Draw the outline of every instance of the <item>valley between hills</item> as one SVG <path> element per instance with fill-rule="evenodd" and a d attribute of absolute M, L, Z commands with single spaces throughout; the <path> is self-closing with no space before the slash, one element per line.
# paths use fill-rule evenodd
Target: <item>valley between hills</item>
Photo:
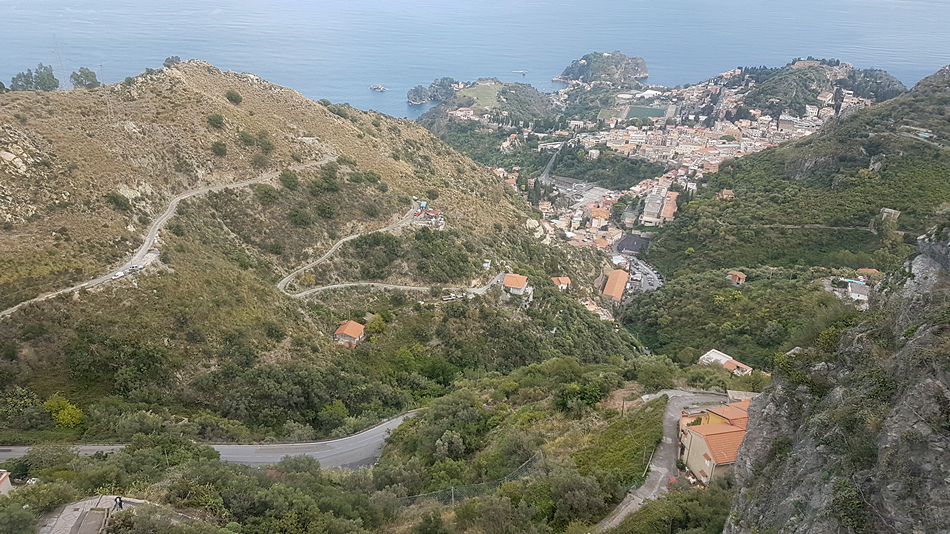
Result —
<path fill-rule="evenodd" d="M 1 467 L 16 487 L 0 500 L 0 523 L 16 533 L 54 528 L 62 504 L 125 496 L 133 510 L 110 514 L 105 532 L 813 532 L 938 531 L 949 527 L 945 445 L 950 401 L 945 344 L 950 156 L 946 148 L 950 74 L 947 67 L 908 90 L 883 72 L 850 70 L 835 60 L 798 60 L 778 69 L 750 68 L 672 91 L 640 85 L 646 64 L 618 53 L 587 55 L 564 71 L 569 90 L 547 97 L 519 84 L 430 87 L 442 102 L 416 123 L 304 96 L 247 73 L 226 72 L 194 59 L 92 89 L 0 93 L 0 440 L 11 448 Z M 358 443 L 369 452 L 320 465 L 318 450 L 336 442 Z M 656 102 L 673 99 L 661 117 L 637 116 L 625 96 L 645 93 Z M 800 118 L 828 93 L 832 109 L 813 131 Z M 710 447 L 704 464 L 690 437 L 711 445 L 729 434 L 731 455 Z M 660 136 L 679 139 L 667 158 L 648 148 Z M 767 112 L 788 141 L 765 143 Z M 306 452 L 309 456 L 246 458 L 264 451 Z M 650 224 L 651 195 L 660 197 L 661 224 Z M 394 417 L 391 433 L 358 433 Z M 690 148 L 700 129 L 709 140 L 703 150 Z M 93 455 L 96 443 L 121 443 Z"/>

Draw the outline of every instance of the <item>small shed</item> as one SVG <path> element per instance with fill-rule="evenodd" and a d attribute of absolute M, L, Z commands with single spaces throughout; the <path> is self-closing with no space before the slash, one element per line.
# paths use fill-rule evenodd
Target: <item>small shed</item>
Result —
<path fill-rule="evenodd" d="M 726 278 L 731 281 L 733 285 L 738 286 L 744 284 L 746 281 L 746 276 L 743 272 L 732 270 L 734 271 L 728 271 Z"/>

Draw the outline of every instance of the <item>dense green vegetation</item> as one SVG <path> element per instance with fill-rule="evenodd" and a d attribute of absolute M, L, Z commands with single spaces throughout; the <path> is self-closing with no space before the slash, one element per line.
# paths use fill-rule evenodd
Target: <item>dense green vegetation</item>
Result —
<path fill-rule="evenodd" d="M 439 134 L 441 139 L 456 150 L 481 164 L 504 168 L 511 171 L 513 167 L 522 167 L 521 174 L 538 176 L 551 158 L 550 152 L 538 152 L 537 148 L 539 141 L 537 137 L 528 135 L 528 139 L 520 138 L 517 144 L 513 146 L 506 153 L 500 150 L 501 145 L 516 131 L 503 128 L 488 128 L 475 121 L 450 121 L 441 126 L 442 130 Z"/>
<path fill-rule="evenodd" d="M 635 87 L 639 85 L 638 80 L 649 76 L 644 58 L 627 56 L 618 51 L 609 54 L 605 53 L 595 52 L 584 55 L 581 59 L 573 61 L 562 73 L 559 78 L 565 80 L 575 80 L 587 83 L 602 81 L 608 82 L 621 87 Z"/>
<path fill-rule="evenodd" d="M 44 91 L 53 91 L 59 88 L 59 80 L 55 78 L 52 66 L 45 66 L 41 63 L 39 63 L 35 72 L 29 69 L 14 76 L 11 81 L 10 90 L 15 91 L 27 91 L 31 90 Z"/>
<path fill-rule="evenodd" d="M 555 110 L 550 95 L 542 93 L 529 84 L 517 83 L 503 83 L 499 81 L 494 82 L 501 85 L 495 96 L 495 104 L 487 111 L 492 122 L 505 125 L 532 124 L 539 119 L 546 120 L 551 120 Z M 465 91 L 461 91 L 460 96 L 464 95 Z"/>
<path fill-rule="evenodd" d="M 67 448 L 59 446 L 36 446 L 25 457 L 4 463 L 15 477 L 37 477 L 42 483 L 15 491 L 8 497 L 0 497 L 0 518 L 5 526 L 19 521 L 30 527 L 7 532 L 31 532 L 37 514 L 48 513 L 58 506 L 95 493 L 116 493 L 144 497 L 153 502 L 199 510 L 208 522 L 181 522 L 182 517 L 163 510 L 146 507 L 115 515 L 108 532 L 116 534 L 136 532 L 203 533 L 217 532 L 225 524 L 235 532 L 269 534 L 276 532 L 299 533 L 322 531 L 364 533 L 376 529 L 395 514 L 395 504 L 390 493 L 377 491 L 365 485 L 360 473 L 324 473 L 316 460 L 304 456 L 285 459 L 275 465 L 262 468 L 220 463 L 217 452 L 206 446 L 192 444 L 187 440 L 158 431 L 136 434 L 122 451 L 83 458 Z"/>
<path fill-rule="evenodd" d="M 597 159 L 588 159 L 586 150 L 578 147 L 566 146 L 559 151 L 553 167 L 551 173 L 556 175 L 569 177 L 589 182 L 593 182 L 610 189 L 626 189 L 638 184 L 642 180 L 656 178 L 663 173 L 664 167 L 660 164 L 644 160 L 627 158 L 608 150 L 605 145 L 593 147 L 602 151 Z"/>
<path fill-rule="evenodd" d="M 6 441 L 29 442 L 39 438 L 106 440 L 131 436 L 122 425 L 176 426 L 179 433 L 197 439 L 244 440 L 270 436 L 293 439 L 345 434 L 443 393 L 464 370 L 509 370 L 548 358 L 579 356 L 590 362 L 635 356 L 636 341 L 624 332 L 618 333 L 552 286 L 547 273 L 563 273 L 566 266 L 591 260 L 546 247 L 517 229 L 464 239 L 456 232 L 434 232 L 424 229 L 403 238 L 374 233 L 356 241 L 352 250 L 363 258 L 367 277 L 390 261 L 392 255 L 410 257 L 422 278 L 431 281 L 465 279 L 486 250 L 515 264 L 533 266 L 526 270 L 544 306 L 521 311 L 498 305 L 498 293 L 437 307 L 414 304 L 416 297 L 343 292 L 339 303 L 331 293 L 326 304 L 283 302 L 275 295 L 271 258 L 282 253 L 277 240 L 256 237 L 262 226 L 248 227 L 248 236 L 241 235 L 248 204 L 264 204 L 265 209 L 279 210 L 286 191 L 267 186 L 248 191 L 227 191 L 210 195 L 201 203 L 181 203 L 178 216 L 169 224 L 162 261 L 174 269 L 138 279 L 138 287 L 117 287 L 115 296 L 83 293 L 64 316 L 55 300 L 31 307 L 15 320 L 0 324 L 6 342 L 0 372 L 5 399 L 17 384 L 35 393 L 0 421 Z M 328 339 L 343 318 L 362 320 L 368 311 L 378 315 L 370 342 L 350 351 L 339 348 Z M 86 414 L 75 428 L 54 429 L 53 417 L 40 404 L 58 391 Z M 102 314 L 115 297 L 123 303 L 121 313 Z M 20 359 L 19 352 L 29 344 L 37 358 Z M 191 423 L 180 427 L 178 417 L 188 417 Z"/>
<path fill-rule="evenodd" d="M 827 91 L 835 94 L 834 104 L 839 107 L 843 99 L 842 91 L 852 91 L 855 97 L 872 99 L 877 102 L 883 102 L 905 93 L 907 89 L 901 82 L 886 72 L 878 69 L 850 69 L 844 75 L 840 72 L 830 75 L 831 69 L 840 65 L 837 59 L 817 59 L 810 56 L 806 59 L 820 62 L 820 67 L 792 68 L 794 60 L 784 67 L 741 67 L 742 74 L 729 80 L 721 80 L 724 84 L 736 86 L 751 80 L 756 85 L 743 96 L 743 101 L 747 109 L 756 108 L 773 117 L 777 117 L 787 109 L 800 116 L 804 115 L 806 105 L 820 106 L 817 96 L 822 92 Z"/>
<path fill-rule="evenodd" d="M 439 400 L 394 433 L 389 449 L 372 473 L 399 481 L 410 493 L 456 487 L 470 492 L 468 484 L 488 482 L 505 477 L 519 466 L 532 465 L 516 479 L 508 479 L 492 492 L 489 488 L 454 510 L 455 525 L 465 532 L 479 517 L 488 520 L 498 498 L 517 509 L 524 509 L 522 518 L 494 517 L 496 531 L 563 531 L 570 523 L 593 524 L 621 499 L 631 483 L 641 484 L 649 453 L 662 437 L 662 417 L 667 400 L 664 396 L 620 417 L 615 411 L 595 409 L 597 401 L 623 380 L 617 373 L 637 375 L 637 365 L 582 365 L 574 359 L 554 359 L 520 369 L 507 376 L 493 376 L 459 383 L 466 388 Z M 558 400 L 575 388 L 588 392 L 566 405 Z"/>
<path fill-rule="evenodd" d="M 773 356 L 797 346 L 811 346 L 828 324 L 855 311 L 824 290 L 819 277 L 831 275 L 828 271 L 815 271 L 803 267 L 774 269 L 762 267 L 742 270 L 748 275 L 746 284 L 735 288 L 726 278 L 724 271 L 711 270 L 693 274 L 682 274 L 671 279 L 662 289 L 635 300 L 624 312 L 623 319 L 653 351 L 664 354 L 684 365 L 692 365 L 707 350 L 716 348 L 757 369 L 771 370 Z M 711 388 L 717 385 L 719 378 L 706 376 L 701 382 L 689 385 Z M 852 271 L 840 274 L 856 275 Z"/>
<path fill-rule="evenodd" d="M 722 532 L 731 509 L 733 498 L 733 483 L 731 477 L 720 477 L 707 489 L 693 489 L 677 486 L 669 493 L 662 495 L 655 500 L 648 501 L 636 512 L 627 517 L 617 528 L 609 531 L 610 534 L 718 534 Z"/>
<path fill-rule="evenodd" d="M 407 98 L 411 104 L 421 104 L 431 100 L 446 101 L 453 99 L 455 95 L 453 86 L 457 81 L 449 77 L 443 77 L 432 82 L 427 88 L 421 85 L 416 86 L 408 91 Z"/>
<path fill-rule="evenodd" d="M 720 172 L 709 177 L 709 187 L 679 213 L 677 218 L 651 246 L 651 257 L 668 271 L 746 265 L 855 267 L 893 269 L 910 253 L 916 236 L 923 232 L 938 207 L 950 200 L 950 190 L 944 178 L 950 171 L 950 153 L 933 139 L 944 139 L 950 131 L 942 117 L 947 99 L 945 82 L 928 78 L 907 94 L 857 114 L 804 139 L 722 164 Z M 898 222 L 881 220 L 881 208 L 901 210 Z M 727 202 L 714 199 L 715 191 L 734 189 L 736 198 Z M 915 127 L 932 133 L 927 140 L 915 135 Z M 805 225 L 819 225 L 833 228 L 794 228 Z M 846 227 L 873 229 L 875 233 Z"/>
<path fill-rule="evenodd" d="M 70 81 L 74 88 L 80 88 L 93 89 L 99 87 L 100 83 L 97 78 L 96 73 L 86 67 L 81 67 L 78 72 L 73 72 L 70 76 Z"/>

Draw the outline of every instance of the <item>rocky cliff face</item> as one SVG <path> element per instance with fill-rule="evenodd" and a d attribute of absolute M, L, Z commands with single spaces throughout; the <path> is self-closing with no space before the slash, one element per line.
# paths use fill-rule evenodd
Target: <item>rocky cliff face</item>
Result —
<path fill-rule="evenodd" d="M 843 329 L 837 346 L 806 349 L 775 359 L 779 370 L 769 391 L 752 402 L 749 430 L 736 462 L 737 495 L 725 532 L 729 533 L 950 532 L 950 338 L 947 276 L 950 265 L 950 242 L 942 229 L 920 238 L 920 254 L 906 264 L 900 279 L 892 279 L 874 298 L 872 311 L 851 328 Z M 820 336 L 818 345 L 836 333 Z"/>

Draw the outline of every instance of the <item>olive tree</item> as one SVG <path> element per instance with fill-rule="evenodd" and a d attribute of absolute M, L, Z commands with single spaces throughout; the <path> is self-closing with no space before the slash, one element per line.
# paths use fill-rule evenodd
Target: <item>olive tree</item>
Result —
<path fill-rule="evenodd" d="M 79 88 L 93 89 L 99 87 L 100 83 L 97 79 L 95 72 L 85 67 L 81 67 L 78 72 L 73 72 L 70 77 L 70 80 L 74 88 L 78 89 Z"/>

